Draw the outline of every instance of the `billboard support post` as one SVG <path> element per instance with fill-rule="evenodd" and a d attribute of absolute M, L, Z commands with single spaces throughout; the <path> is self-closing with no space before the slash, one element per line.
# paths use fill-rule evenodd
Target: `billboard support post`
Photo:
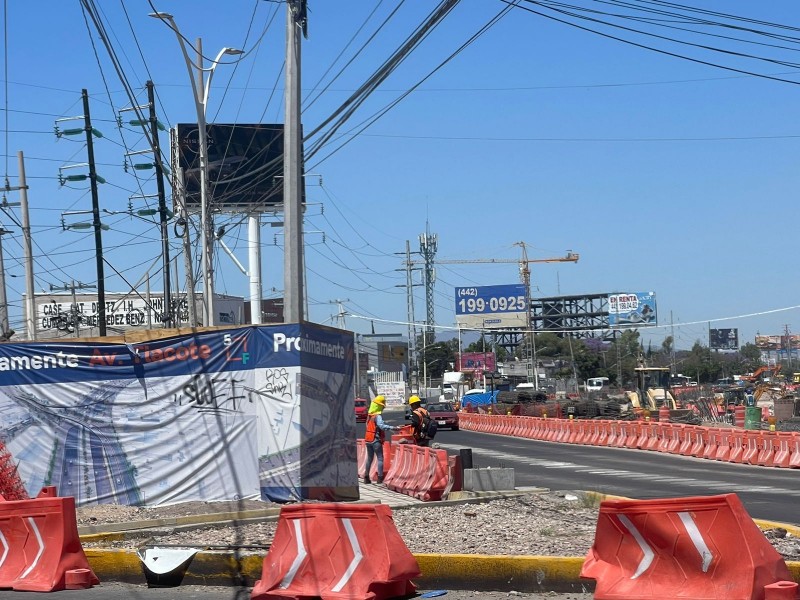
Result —
<path fill-rule="evenodd" d="M 284 225 L 285 237 L 284 260 L 284 317 L 286 324 L 304 321 L 303 233 L 301 207 L 301 184 L 300 165 L 302 156 L 301 147 L 300 122 L 301 64 L 300 60 L 301 46 L 298 30 L 301 26 L 305 32 L 305 0 L 292 0 L 286 3 L 287 9 L 285 94 L 284 173 Z"/>
<path fill-rule="evenodd" d="M 248 217 L 248 238 L 249 246 L 248 250 L 249 266 L 250 290 L 251 324 L 262 324 L 262 313 L 261 300 L 262 292 L 261 269 L 260 220 L 260 214 L 254 213 Z"/>

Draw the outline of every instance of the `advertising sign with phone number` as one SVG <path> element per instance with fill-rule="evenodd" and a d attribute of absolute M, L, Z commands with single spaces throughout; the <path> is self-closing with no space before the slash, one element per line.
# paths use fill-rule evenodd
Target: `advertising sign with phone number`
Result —
<path fill-rule="evenodd" d="M 474 329 L 522 328 L 527 325 L 526 314 L 526 296 L 523 284 L 501 285 L 473 287 L 455 287 L 455 313 L 458 326 L 463 328 Z"/>

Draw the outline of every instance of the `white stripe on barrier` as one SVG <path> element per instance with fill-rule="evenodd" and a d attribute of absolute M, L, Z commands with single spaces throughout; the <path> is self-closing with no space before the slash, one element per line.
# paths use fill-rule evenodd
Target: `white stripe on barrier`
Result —
<path fill-rule="evenodd" d="M 342 519 L 345 528 L 354 553 L 354 557 L 344 574 L 338 583 L 332 588 L 331 592 L 339 592 L 348 582 L 363 558 L 363 554 L 358 543 L 358 540 L 354 530 L 350 519 Z"/>
<path fill-rule="evenodd" d="M 688 512 L 679 512 L 678 514 L 689 536 L 702 559 L 702 572 L 707 572 L 713 559 L 713 556 L 696 524 Z"/>
<path fill-rule="evenodd" d="M 626 528 L 632 535 L 639 546 L 643 553 L 643 557 L 638 566 L 636 571 L 630 579 L 636 579 L 648 569 L 652 563 L 654 558 L 654 553 L 651 547 L 649 546 L 640 533 L 626 515 L 622 514 L 618 514 L 619 519 Z"/>
<path fill-rule="evenodd" d="M 0 530 L 0 542 L 2 542 L 3 550 L 2 557 L 0 557 L 0 567 L 3 565 L 7 557 L 9 550 L 9 546 L 7 540 Z"/>
<path fill-rule="evenodd" d="M 283 589 L 288 588 L 291 584 L 296 574 L 307 555 L 307 552 L 304 546 L 301 527 L 300 519 L 295 519 L 293 523 L 295 531 L 295 535 L 297 540 L 297 554 L 289 570 L 281 582 L 279 587 Z"/>
<path fill-rule="evenodd" d="M 41 535 L 33 517 L 28 517 L 28 521 L 34 533 L 38 543 L 39 549 L 31 565 L 20 575 L 20 579 L 25 578 L 37 565 L 39 560 L 44 552 L 45 548 Z"/>

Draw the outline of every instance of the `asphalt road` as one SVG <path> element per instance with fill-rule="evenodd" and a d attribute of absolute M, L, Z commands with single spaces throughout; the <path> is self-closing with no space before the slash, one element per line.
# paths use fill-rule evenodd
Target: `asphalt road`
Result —
<path fill-rule="evenodd" d="M 640 499 L 714 495 L 736 492 L 752 517 L 795 524 L 800 523 L 800 512 L 797 508 L 800 498 L 800 470 L 753 466 L 679 456 L 649 451 L 554 443 L 466 431 L 445 431 L 437 433 L 436 442 L 453 454 L 464 448 L 472 448 L 474 468 L 501 467 L 514 468 L 516 487 L 536 486 L 559 490 L 588 490 Z"/>

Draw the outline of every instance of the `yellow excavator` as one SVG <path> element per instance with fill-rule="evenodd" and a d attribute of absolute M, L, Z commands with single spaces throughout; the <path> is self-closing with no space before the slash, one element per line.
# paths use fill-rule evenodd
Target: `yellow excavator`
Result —
<path fill-rule="evenodd" d="M 636 377 L 636 391 L 625 392 L 635 412 L 645 410 L 656 411 L 664 405 L 671 410 L 677 409 L 677 404 L 675 399 L 669 391 L 670 369 L 666 367 L 649 367 L 641 366 L 634 369 Z"/>

